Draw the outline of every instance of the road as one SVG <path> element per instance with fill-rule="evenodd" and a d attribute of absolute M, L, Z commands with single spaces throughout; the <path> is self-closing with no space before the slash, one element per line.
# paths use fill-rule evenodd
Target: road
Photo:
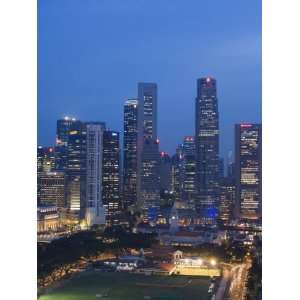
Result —
<path fill-rule="evenodd" d="M 231 300 L 241 300 L 245 299 L 246 293 L 246 284 L 248 272 L 249 267 L 250 267 L 249 263 L 246 262 L 235 266 L 231 269 L 231 280 L 228 295 L 228 299 Z"/>
<path fill-rule="evenodd" d="M 245 299 L 246 293 L 246 283 L 248 274 L 248 270 L 251 266 L 251 261 L 248 260 L 243 263 L 237 265 L 223 264 L 223 275 L 216 294 L 214 300 L 241 300 Z"/>
<path fill-rule="evenodd" d="M 231 277 L 231 273 L 230 271 L 225 269 L 223 272 L 223 276 L 216 294 L 215 299 L 216 300 L 224 300 L 225 298 L 226 291 L 229 281 Z"/>

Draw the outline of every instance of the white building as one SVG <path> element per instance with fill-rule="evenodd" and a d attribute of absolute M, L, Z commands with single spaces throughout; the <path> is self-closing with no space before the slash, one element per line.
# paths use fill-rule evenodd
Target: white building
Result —
<path fill-rule="evenodd" d="M 85 217 L 88 228 L 93 225 L 105 225 L 105 211 L 102 202 L 102 163 L 103 143 L 103 139 L 104 123 L 87 123 L 87 161 L 86 170 L 87 174 L 86 187 L 86 212 Z"/>

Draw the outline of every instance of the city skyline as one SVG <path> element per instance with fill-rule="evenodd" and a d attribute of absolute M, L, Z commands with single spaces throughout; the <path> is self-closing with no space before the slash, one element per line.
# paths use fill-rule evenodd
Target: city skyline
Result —
<path fill-rule="evenodd" d="M 202 14 L 201 21 L 198 17 L 200 9 L 213 10 L 214 4 L 192 2 L 189 6 L 173 1 L 172 6 L 162 3 L 152 6 L 143 1 L 133 3 L 129 1 L 126 6 L 120 4 L 112 9 L 113 5 L 108 2 L 91 2 L 88 10 L 77 1 L 72 2 L 72 14 L 66 14 L 66 8 L 71 6 L 68 0 L 63 3 L 39 1 L 38 19 L 39 31 L 38 48 L 39 52 L 38 65 L 39 80 L 38 85 L 38 143 L 44 145 L 52 144 L 56 136 L 51 130 L 51 125 L 66 114 L 84 120 L 106 121 L 108 128 L 122 132 L 123 103 L 129 98 L 136 98 L 136 83 L 141 81 L 158 83 L 158 134 L 162 151 L 172 154 L 185 135 L 192 135 L 194 131 L 193 118 L 196 79 L 209 75 L 218 79 L 219 101 L 219 109 L 224 112 L 220 118 L 220 154 L 226 159 L 227 153 L 234 150 L 233 124 L 242 122 L 261 123 L 261 33 L 260 6 L 251 3 L 246 5 L 235 1 L 235 5 L 218 4 L 214 19 Z M 165 21 L 163 17 L 166 10 L 169 14 L 169 22 Z M 177 22 L 182 19 L 182 14 L 188 15 L 187 21 Z M 82 18 L 80 28 L 77 23 L 77 15 Z M 145 22 L 155 16 L 155 24 Z M 218 34 L 221 25 L 225 36 Z M 122 42 L 122 52 L 117 50 Z M 144 26 L 135 26 L 138 21 Z M 64 26 L 64 31 L 59 31 L 60 26 Z M 167 113 L 172 108 L 173 114 Z M 106 26 L 111 27 L 107 33 Z M 163 28 L 160 33 L 157 27 Z M 136 20 L 128 23 L 128 19 Z M 123 34 L 128 40 L 124 41 Z M 177 43 L 179 37 L 181 42 Z"/>
<path fill-rule="evenodd" d="M 235 152 L 234 137 L 234 129 L 236 124 L 243 123 L 261 123 L 261 118 L 257 116 L 254 120 L 255 121 L 241 118 L 237 118 L 236 122 L 231 124 L 227 124 L 228 132 L 221 131 L 225 127 L 220 121 L 220 157 L 224 159 L 224 163 L 228 163 L 228 155 Z M 157 127 L 158 136 L 160 143 L 160 150 L 172 155 L 176 153 L 176 149 L 178 145 L 182 144 L 185 136 L 192 136 L 194 132 L 194 123 L 192 126 L 191 131 L 187 132 L 182 136 L 178 136 L 178 139 L 174 139 L 174 145 L 167 145 L 165 140 L 159 135 L 160 129 L 164 127 L 162 124 L 158 124 Z M 87 122 L 90 120 L 97 122 L 106 122 L 109 129 L 117 131 L 121 134 L 120 136 L 123 146 L 123 135 L 124 131 L 123 124 L 118 128 L 113 128 L 115 127 L 109 125 L 112 123 L 109 118 L 105 119 L 94 119 L 87 117 L 87 119 L 81 118 L 81 115 L 77 115 L 73 114 L 63 113 L 54 120 L 53 124 L 55 125 L 58 120 L 63 120 L 64 118 L 68 118 L 82 121 Z M 38 146 L 49 147 L 55 145 L 56 137 L 54 130 L 51 135 L 46 137 L 41 133 L 42 138 L 38 138 Z M 124 103 L 129 99 L 139 98 L 135 95 L 128 98 L 124 98 L 123 104 L 120 108 L 121 116 L 121 123 Z M 200 76 L 197 78 L 207 77 L 216 78 L 216 77 L 209 75 L 204 76 Z M 158 116 L 160 115 L 159 108 L 158 109 Z M 193 118 L 194 111 L 190 117 Z M 222 114 L 219 118 L 222 119 Z M 194 102 L 193 98 L 191 102 Z M 225 143 L 224 140 L 228 140 Z M 48 141 L 43 143 L 42 141 Z M 48 130 L 50 129 L 48 125 Z"/>
<path fill-rule="evenodd" d="M 157 136 L 157 92 L 158 88 L 156 83 L 138 83 L 138 99 L 130 99 L 124 102 L 124 144 L 121 150 L 120 137 L 122 133 L 108 129 L 104 122 L 78 120 L 68 117 L 57 121 L 57 135 L 55 147 L 38 147 L 38 201 L 46 203 L 53 185 L 58 188 L 57 183 L 52 180 L 50 171 L 66 171 L 66 203 L 67 215 L 73 220 L 82 220 L 88 216 L 89 223 L 95 216 L 94 207 L 101 207 L 102 216 L 105 208 L 108 224 L 118 224 L 123 221 L 121 215 L 123 210 L 135 208 L 141 212 L 146 223 L 156 217 L 166 196 L 174 193 L 174 200 L 184 201 L 188 205 L 193 206 L 203 224 L 215 226 L 218 216 L 220 191 L 224 188 L 222 196 L 222 213 L 226 221 L 231 204 L 231 183 L 223 182 L 224 175 L 230 180 L 235 176 L 236 196 L 239 207 L 235 203 L 234 216 L 240 219 L 240 209 L 246 212 L 241 214 L 246 219 L 260 220 L 261 194 L 261 142 L 261 124 L 245 123 L 235 124 L 235 161 L 230 161 L 226 168 L 228 172 L 224 174 L 224 159 L 219 157 L 219 118 L 221 114 L 218 108 L 217 80 L 210 76 L 197 79 L 197 96 L 195 100 L 195 136 L 186 136 L 176 150 L 176 155 L 172 156 L 172 164 L 170 156 L 159 148 L 159 140 Z M 42 178 L 45 174 L 45 187 L 47 192 L 42 195 Z M 85 208 L 91 208 L 87 216 Z M 128 185 L 127 179 L 134 180 Z M 169 157 L 170 166 L 165 158 Z"/>
<path fill-rule="evenodd" d="M 38 0 L 38 72 L 37 200 L 38 296 L 55 299 L 64 283 L 57 288 L 53 285 L 69 277 L 72 290 L 60 294 L 63 300 L 69 294 L 75 297 L 91 298 L 132 299 L 180 298 L 185 299 L 258 299 L 261 294 L 262 224 L 262 206 L 261 35 L 261 6 L 253 1 L 245 3 L 237 0 L 216 3 L 196 0 L 185 1 L 107 0 Z M 83 272 L 87 277 L 75 276 Z"/>

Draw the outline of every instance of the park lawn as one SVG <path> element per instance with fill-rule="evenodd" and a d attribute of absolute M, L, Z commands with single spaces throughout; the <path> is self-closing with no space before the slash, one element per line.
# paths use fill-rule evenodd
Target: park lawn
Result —
<path fill-rule="evenodd" d="M 48 293 L 39 297 L 39 300 L 91 300 L 95 299 L 116 300 L 142 300 L 146 299 L 157 300 L 190 300 L 194 299 L 201 300 L 207 300 L 207 294 L 209 283 L 209 278 L 181 276 L 149 276 L 124 273 L 107 273 L 93 272 L 91 273 L 83 274 L 74 278 Z"/>

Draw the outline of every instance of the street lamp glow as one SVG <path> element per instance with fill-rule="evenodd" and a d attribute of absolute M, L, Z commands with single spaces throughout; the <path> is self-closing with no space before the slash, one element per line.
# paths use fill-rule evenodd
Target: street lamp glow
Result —
<path fill-rule="evenodd" d="M 216 266 L 216 262 L 217 263 L 215 259 L 211 259 L 210 262 L 210 263 L 212 266 Z"/>

